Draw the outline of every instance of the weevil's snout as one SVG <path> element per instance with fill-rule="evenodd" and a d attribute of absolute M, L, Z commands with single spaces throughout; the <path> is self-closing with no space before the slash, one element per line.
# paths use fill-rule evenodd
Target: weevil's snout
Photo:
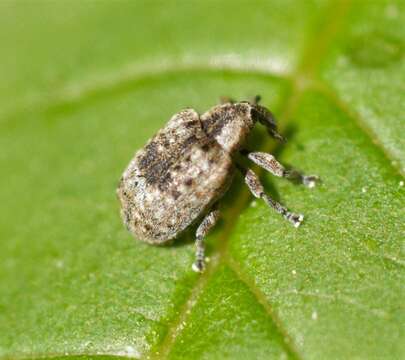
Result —
<path fill-rule="evenodd" d="M 266 124 L 266 127 L 271 127 L 275 129 L 277 128 L 276 122 L 274 116 L 269 109 L 261 105 L 252 103 L 252 117 L 256 120 L 264 124 Z"/>
<path fill-rule="evenodd" d="M 270 135 L 276 139 L 281 142 L 286 142 L 286 139 L 282 135 L 277 132 L 277 126 L 275 118 L 273 114 L 270 110 L 263 106 L 256 104 L 252 103 L 252 107 L 251 114 L 252 118 L 256 121 L 258 121 L 266 127 Z M 260 101 L 260 95 L 259 98 Z"/>

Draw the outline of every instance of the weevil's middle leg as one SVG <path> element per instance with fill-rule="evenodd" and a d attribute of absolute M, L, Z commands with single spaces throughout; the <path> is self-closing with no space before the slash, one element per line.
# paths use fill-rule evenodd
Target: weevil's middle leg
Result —
<path fill-rule="evenodd" d="M 295 227 L 299 226 L 303 220 L 304 216 L 301 214 L 296 214 L 291 212 L 285 207 L 273 199 L 264 192 L 264 189 L 259 179 L 255 173 L 251 169 L 245 170 L 240 168 L 244 175 L 245 182 L 254 196 L 262 199 L 271 207 L 278 213 L 283 216 L 286 220 L 290 221 Z"/>
<path fill-rule="evenodd" d="M 196 272 L 202 272 L 205 267 L 205 249 L 204 238 L 212 228 L 217 222 L 219 218 L 220 213 L 218 209 L 214 208 L 211 212 L 207 214 L 197 229 L 196 234 L 196 239 L 195 243 L 196 247 L 196 259 L 193 265 L 192 264 L 192 269 Z"/>
<path fill-rule="evenodd" d="M 278 162 L 273 155 L 267 153 L 261 152 L 249 152 L 243 149 L 242 153 L 255 163 L 264 169 L 268 171 L 274 175 L 279 177 L 283 177 L 288 179 L 297 181 L 301 183 L 310 188 L 315 187 L 316 183 L 320 179 L 315 175 L 304 175 L 298 171 L 293 169 L 290 170 L 286 170 L 283 165 Z"/>

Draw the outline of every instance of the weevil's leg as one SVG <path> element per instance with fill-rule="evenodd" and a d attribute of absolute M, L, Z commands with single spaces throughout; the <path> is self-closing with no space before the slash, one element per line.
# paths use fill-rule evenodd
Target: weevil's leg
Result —
<path fill-rule="evenodd" d="M 245 181 L 250 190 L 255 197 L 263 199 L 264 201 L 278 213 L 283 216 L 286 220 L 290 221 L 295 227 L 299 226 L 303 220 L 304 216 L 300 214 L 296 214 L 291 212 L 285 207 L 273 199 L 264 192 L 264 189 L 258 177 L 253 171 L 249 169 L 247 170 L 241 169 L 243 172 Z"/>
<path fill-rule="evenodd" d="M 196 259 L 193 265 L 192 264 L 192 269 L 196 272 L 200 272 L 204 271 L 205 265 L 205 251 L 204 238 L 216 223 L 218 221 L 220 213 L 218 209 L 214 209 L 209 213 L 207 214 L 197 229 L 196 234 L 196 239 L 195 243 L 196 247 Z"/>
<path fill-rule="evenodd" d="M 317 185 L 315 184 L 320 181 L 319 177 L 316 175 L 305 175 L 298 171 L 298 170 L 293 169 L 289 169 L 284 171 L 284 177 L 291 180 L 296 181 L 303 184 L 307 187 L 309 188 L 313 188 Z"/>
<path fill-rule="evenodd" d="M 226 96 L 221 96 L 220 99 L 220 104 L 230 104 L 228 103 L 232 104 L 236 102 L 233 98 Z"/>
<path fill-rule="evenodd" d="M 250 153 L 243 149 L 242 154 L 246 155 L 248 158 L 261 167 L 276 176 L 285 178 L 296 181 L 303 184 L 309 188 L 315 187 L 316 183 L 319 179 L 318 176 L 312 175 L 305 175 L 294 169 L 286 170 L 283 165 L 278 162 L 273 155 L 267 153 L 261 152 L 250 152 Z"/>

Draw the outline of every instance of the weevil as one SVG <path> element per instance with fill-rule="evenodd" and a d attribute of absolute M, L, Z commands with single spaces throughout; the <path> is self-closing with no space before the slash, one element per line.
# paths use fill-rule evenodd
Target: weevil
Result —
<path fill-rule="evenodd" d="M 122 175 L 117 191 L 118 197 L 121 203 L 121 216 L 126 227 L 137 239 L 153 244 L 164 244 L 177 237 L 193 224 L 199 222 L 195 236 L 196 254 L 192 269 L 201 273 L 205 267 L 205 255 L 204 238 L 219 219 L 218 202 L 229 187 L 236 171 L 241 171 L 245 182 L 254 197 L 262 199 L 273 209 L 297 228 L 303 220 L 303 215 L 294 213 L 270 197 L 265 191 L 258 177 L 251 169 L 247 169 L 237 163 L 235 154 L 240 153 L 277 177 L 294 178 L 310 188 L 316 184 L 317 176 L 305 176 L 294 170 L 287 170 L 269 153 L 249 151 L 243 148 L 247 137 L 257 122 L 265 126 L 272 137 L 280 141 L 285 141 L 277 129 L 275 118 L 269 109 L 259 104 L 260 97 L 256 96 L 254 100 L 236 102 L 227 98 L 200 116 L 193 108 L 187 108 L 175 114 L 164 127 L 137 152 Z"/>

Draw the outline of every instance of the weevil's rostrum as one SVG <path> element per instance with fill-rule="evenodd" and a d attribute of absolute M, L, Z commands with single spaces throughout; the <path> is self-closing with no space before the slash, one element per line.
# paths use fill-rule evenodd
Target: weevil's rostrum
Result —
<path fill-rule="evenodd" d="M 252 170 L 246 169 L 235 163 L 234 154 L 240 152 L 258 165 L 278 176 L 298 179 L 311 188 L 315 183 L 317 176 L 304 176 L 295 171 L 288 171 L 270 154 L 258 152 L 250 152 L 242 148 L 247 136 L 258 121 L 268 128 L 268 133 L 280 141 L 284 138 L 278 133 L 274 118 L 269 110 L 258 104 L 258 96 L 253 102 L 234 102 L 227 100 L 201 115 L 192 109 L 185 109 L 174 115 L 169 121 L 145 146 L 137 152 L 122 176 L 117 192 L 121 205 L 121 214 L 126 227 L 136 238 L 152 244 L 161 244 L 175 238 L 196 221 L 201 221 L 196 233 L 196 260 L 192 267 L 196 271 L 202 271 L 205 265 L 204 238 L 208 232 L 215 224 L 219 216 L 217 203 L 227 190 L 237 168 L 243 173 L 247 185 L 254 196 L 264 199 L 269 205 L 297 227 L 304 217 L 290 212 L 286 208 L 269 197 L 265 192 L 258 178 Z"/>

